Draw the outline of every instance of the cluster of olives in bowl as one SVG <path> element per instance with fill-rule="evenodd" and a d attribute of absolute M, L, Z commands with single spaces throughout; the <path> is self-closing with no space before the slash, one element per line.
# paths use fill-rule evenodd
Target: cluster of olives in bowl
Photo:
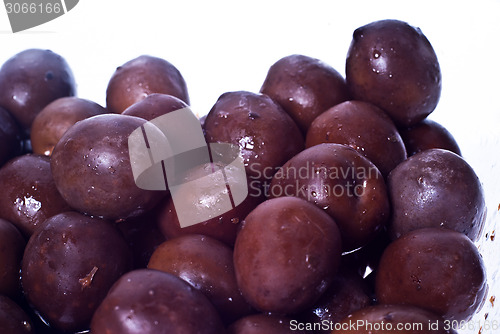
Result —
<path fill-rule="evenodd" d="M 207 143 L 229 143 L 239 147 L 247 178 L 242 179 L 226 170 L 225 182 L 244 183 L 249 195 L 238 205 L 189 227 L 181 225 L 175 202 L 181 200 L 194 210 L 217 204 L 231 192 L 230 187 L 215 187 L 217 179 L 208 177 L 204 187 L 188 182 L 176 186 L 175 201 L 170 192 L 141 189 L 135 182 L 129 148 L 129 135 L 154 119 L 182 109 L 189 110 L 188 88 L 180 72 L 165 59 L 143 55 L 119 66 L 109 80 L 105 106 L 75 96 L 75 79 L 65 59 L 49 50 L 29 49 L 16 54 L 0 68 L 0 181 L 4 186 L 0 199 L 0 328 L 9 333 L 233 333 L 388 333 L 395 330 L 406 333 L 455 333 L 457 325 L 470 320 L 484 303 L 488 289 L 484 263 L 475 243 L 483 233 L 486 208 L 481 182 L 469 164 L 462 157 L 457 142 L 443 126 L 426 118 L 438 104 L 441 90 L 441 72 L 435 52 L 422 31 L 399 20 L 380 20 L 356 29 L 347 54 L 345 78 L 326 63 L 310 56 L 293 54 L 272 64 L 259 92 L 235 91 L 223 93 L 199 124 Z M 221 169 L 219 162 L 207 162 L 181 172 L 187 180 L 199 179 Z M 185 128 L 181 122 L 173 125 L 182 133 Z"/>

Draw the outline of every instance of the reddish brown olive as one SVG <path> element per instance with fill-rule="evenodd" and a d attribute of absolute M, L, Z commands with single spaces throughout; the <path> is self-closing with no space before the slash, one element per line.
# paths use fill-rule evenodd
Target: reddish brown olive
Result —
<path fill-rule="evenodd" d="M 420 29 L 398 20 L 381 20 L 360 27 L 354 31 L 346 62 L 346 82 L 354 99 L 370 102 L 387 112 L 398 126 L 411 126 L 422 120 L 434 110 L 439 100 L 441 91 L 441 73 L 437 57 L 430 43 Z"/>
<path fill-rule="evenodd" d="M 169 62 L 160 58 L 147 55 L 143 55 L 129 61 L 118 67 L 110 79 L 106 92 L 106 106 L 109 111 L 115 113 L 121 113 L 131 105 L 142 100 L 149 95 L 153 93 L 160 93 L 172 95 L 189 104 L 189 97 L 185 80 L 177 68 Z"/>
<path fill-rule="evenodd" d="M 281 105 L 297 124 L 303 133 L 306 133 L 312 121 L 319 115 L 331 107 L 349 99 L 350 95 L 344 78 L 334 68 L 318 59 L 303 55 L 296 54 L 284 57 L 272 65 L 269 70 L 260 91 L 269 96 Z"/>
<path fill-rule="evenodd" d="M 3 191 L 0 194 L 0 217 L 11 222 L 22 232 L 24 236 L 28 237 L 47 219 L 56 214 L 70 210 L 70 208 L 57 189 L 50 166 L 50 157 L 27 154 L 15 158 L 11 160 L 0 169 L 0 183 L 3 187 Z"/>
<path fill-rule="evenodd" d="M 385 250 L 381 258 L 376 274 L 376 293 L 378 301 L 383 304 L 403 304 L 412 305 L 426 309 L 451 321 L 468 321 L 483 303 L 486 296 L 487 289 L 486 274 L 483 261 L 476 246 L 464 234 L 451 230 L 439 228 L 423 228 L 406 234 L 389 245 Z"/>
<path fill-rule="evenodd" d="M 102 106 L 92 101 L 75 97 L 63 97 L 52 102 L 43 108 L 33 121 L 31 129 L 31 142 L 33 152 L 40 155 L 50 156 L 55 146 L 66 131 L 78 121 L 107 112 Z"/>
<path fill-rule="evenodd" d="M 51 102 L 61 97 L 70 96 L 75 96 L 75 82 L 72 71 L 64 58 L 57 54 L 49 50 L 33 49 L 27 49 L 15 55 L 5 62 L 0 69 L 0 105 L 12 113 L 21 126 L 28 132 L 36 115 L 47 105 Z"/>
<path fill-rule="evenodd" d="M 310 147 L 322 143 L 335 143 L 347 145 L 353 148 L 374 163 L 378 168 L 384 177 L 393 169 L 407 157 L 405 146 L 403 141 L 395 125 L 383 110 L 369 103 L 360 101 L 346 101 L 329 109 L 317 117 L 312 123 L 307 134 L 306 141 L 306 147 Z"/>
<path fill-rule="evenodd" d="M 309 308 L 323 294 L 330 284 L 340 264 L 341 242 L 339 230 L 334 220 L 327 214 L 313 204 L 296 197 L 283 197 L 268 200 L 260 204 L 247 216 L 237 237 L 234 252 L 234 264 L 238 285 L 245 299 L 258 310 L 265 312 L 275 312 L 281 314 L 293 314 Z"/>
<path fill-rule="evenodd" d="M 186 333 L 209 334 L 222 334 L 226 332 L 218 313 L 208 299 L 199 291 L 181 279 L 171 274 L 156 270 L 148 269 L 142 269 L 129 272 L 121 277 L 114 285 L 93 316 L 91 324 L 91 333 L 98 334 L 118 333 L 123 334 L 143 334 Z"/>

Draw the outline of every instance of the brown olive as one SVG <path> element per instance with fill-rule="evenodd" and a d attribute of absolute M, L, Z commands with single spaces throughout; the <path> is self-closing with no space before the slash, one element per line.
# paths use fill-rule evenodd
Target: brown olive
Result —
<path fill-rule="evenodd" d="M 135 103 L 126 109 L 122 113 L 123 115 L 127 115 L 140 117 L 149 121 L 173 111 L 179 110 L 188 107 L 186 103 L 180 99 L 174 96 L 165 94 L 154 93 L 149 95 L 142 100 Z"/>
<path fill-rule="evenodd" d="M 398 126 L 411 126 L 422 120 L 434 110 L 438 102 L 441 91 L 441 74 L 439 64 L 435 53 L 430 43 L 420 29 L 398 20 L 381 20 L 360 27 L 354 31 L 352 42 L 348 51 L 346 63 L 346 81 L 354 99 L 370 102 L 387 112 Z"/>
<path fill-rule="evenodd" d="M 273 312 L 281 314 L 293 314 L 309 308 L 328 288 L 340 264 L 341 242 L 339 230 L 334 220 L 327 214 L 313 204 L 296 197 L 282 197 L 265 201 L 258 206 L 247 216 L 237 237 L 234 250 L 234 264 L 238 285 L 245 299 L 258 310 L 265 312 Z"/>
<path fill-rule="evenodd" d="M 208 143 L 217 142 L 229 143 L 240 146 L 247 174 L 250 178 L 252 184 L 271 179 L 276 170 L 285 162 L 304 148 L 304 139 L 298 127 L 286 112 L 268 96 L 242 91 L 226 93 L 220 96 L 218 100 L 208 114 L 204 126 Z"/>
<path fill-rule="evenodd" d="M 129 152 L 128 140 L 131 133 L 142 126 L 146 121 L 138 117 L 113 114 L 104 114 L 82 120 L 70 128 L 63 136 L 54 149 L 51 158 L 51 166 L 57 188 L 63 197 L 71 207 L 83 213 L 113 219 L 124 219 L 139 215 L 149 210 L 165 196 L 166 192 L 145 190 L 138 187 L 134 181 Z"/>
<path fill-rule="evenodd" d="M 425 118 L 424 120 L 410 127 L 400 129 L 399 131 L 407 149 L 408 156 L 411 156 L 419 152 L 429 149 L 437 148 L 449 150 L 461 156 L 461 152 L 456 141 L 450 132 L 440 124 L 434 121 Z"/>
<path fill-rule="evenodd" d="M 11 160 L 0 169 L 0 183 L 3 187 L 3 191 L 0 194 L 0 217 L 11 222 L 22 232 L 24 236 L 28 237 L 48 218 L 56 214 L 70 210 L 69 206 L 58 191 L 51 170 L 49 157 L 27 154 L 15 158 Z"/>
<path fill-rule="evenodd" d="M 64 97 L 53 101 L 43 108 L 33 121 L 31 129 L 31 141 L 33 153 L 49 156 L 51 155 L 54 147 L 63 135 L 72 125 L 81 120 L 87 118 L 108 112 L 103 107 L 96 103 L 91 101 L 75 97 Z"/>
<path fill-rule="evenodd" d="M 279 103 L 298 125 L 302 132 L 305 134 L 311 123 L 317 116 L 333 106 L 349 99 L 349 93 L 344 78 L 332 67 L 318 59 L 302 55 L 294 54 L 281 59 L 271 66 L 268 72 L 265 80 L 261 88 L 261 93 L 268 95 L 274 100 Z"/>
<path fill-rule="evenodd" d="M 322 143 L 337 143 L 347 145 L 355 149 L 362 155 L 366 157 L 376 165 L 384 177 L 401 162 L 406 159 L 406 150 L 402 139 L 398 131 L 393 123 L 383 110 L 369 103 L 360 101 L 346 101 L 329 109 L 317 117 L 312 123 L 307 134 L 306 141 L 306 147 L 310 147 Z"/>
<path fill-rule="evenodd" d="M 219 312 L 224 322 L 229 323 L 234 321 L 243 316 L 250 314 L 253 310 L 241 295 L 237 285 L 233 262 L 233 252 L 230 247 L 212 238 L 201 235 L 187 235 L 169 240 L 160 245 L 152 255 L 147 268 L 168 272 L 177 276 L 205 294 Z"/>
<path fill-rule="evenodd" d="M 285 163 L 275 175 L 267 192 L 270 198 L 289 196 L 296 196 L 311 202 L 329 214 L 337 223 L 341 232 L 344 251 L 351 251 L 364 245 L 377 236 L 388 221 L 390 212 L 389 200 L 384 179 L 375 165 L 352 148 L 341 144 L 324 143 L 309 148 L 301 152 Z"/>
<path fill-rule="evenodd" d="M 110 79 L 107 87 L 106 96 L 106 106 L 109 111 L 115 113 L 121 113 L 130 106 L 140 101 L 152 93 L 160 93 L 172 95 L 189 104 L 189 97 L 185 81 L 178 69 L 171 63 L 163 59 L 147 55 L 142 55 L 125 63 L 118 67 Z"/>
<path fill-rule="evenodd" d="M 27 49 L 15 55 L 5 62 L 0 69 L 0 105 L 9 111 L 16 119 L 23 128 L 29 132 L 32 123 L 37 114 L 47 105 L 58 98 L 62 97 L 75 95 L 75 83 L 73 74 L 65 59 L 59 55 L 49 50 L 33 49 Z"/>
<path fill-rule="evenodd" d="M 424 228 L 408 233 L 390 244 L 383 253 L 376 275 L 376 294 L 379 302 L 383 304 L 405 304 L 417 306 L 433 312 L 449 320 L 468 321 L 483 303 L 486 296 L 487 289 L 486 274 L 482 258 L 473 242 L 463 234 L 455 231 L 439 228 Z"/>
<path fill-rule="evenodd" d="M 142 269 L 129 272 L 121 277 L 114 285 L 104 300 L 94 314 L 91 324 L 91 334 L 100 334 L 116 333 L 125 334 L 153 334 L 176 333 L 225 334 L 224 327 L 216 310 L 207 298 L 199 291 L 181 279 L 171 274 L 151 269 Z"/>
<path fill-rule="evenodd" d="M 388 179 L 388 188 L 393 210 L 389 228 L 392 238 L 397 238 L 415 229 L 426 227 L 445 227 L 465 234 L 473 241 L 477 241 L 483 230 L 486 214 L 485 199 L 481 183 L 471 166 L 464 159 L 448 150 L 438 149 L 429 149 L 414 155 L 403 162 L 390 173 Z"/>
<path fill-rule="evenodd" d="M 123 274 L 130 269 L 131 259 L 130 251 L 126 242 L 121 234 L 112 223 L 101 219 L 88 217 L 76 212 L 66 212 L 49 218 L 32 236 L 27 244 L 22 263 L 22 284 L 24 293 L 28 301 L 35 309 L 52 327 L 64 331 L 73 331 L 84 330 L 88 328 L 92 315 L 106 295 L 113 283 Z"/>

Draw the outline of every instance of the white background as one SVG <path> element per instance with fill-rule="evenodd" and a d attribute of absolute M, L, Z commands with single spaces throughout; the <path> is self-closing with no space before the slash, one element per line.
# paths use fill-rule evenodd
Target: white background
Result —
<path fill-rule="evenodd" d="M 104 0 L 81 0 L 75 8 L 60 18 L 24 32 L 12 34 L 6 12 L 0 7 L 0 63 L 25 48 L 47 48 L 65 57 L 73 70 L 77 83 L 78 95 L 104 105 L 106 86 L 116 67 L 142 54 L 147 54 L 167 59 L 179 69 L 187 82 L 193 110 L 200 115 L 207 113 L 220 95 L 226 91 L 243 90 L 258 92 L 269 67 L 281 57 L 294 53 L 299 53 L 318 58 L 328 63 L 344 75 L 345 58 L 354 29 L 375 20 L 390 18 L 403 20 L 421 28 L 434 47 L 441 65 L 443 89 L 439 105 L 430 117 L 447 127 L 455 136 L 465 158 L 474 168 L 484 184 L 489 210 L 488 225 L 484 233 L 490 233 L 498 226 L 498 206 L 500 202 L 500 64 L 500 1 L 384 1 L 380 0 L 362 1 L 232 1 Z M 500 241 L 487 242 L 485 237 L 479 246 L 487 262 L 490 279 L 490 295 L 495 295 L 500 304 L 499 284 L 495 285 L 491 277 L 498 276 Z M 488 300 L 484 309 L 477 319 L 484 323 L 484 312 L 489 313 L 489 320 L 500 320 L 500 305 L 493 308 Z M 477 333 L 480 326 L 476 326 L 470 333 Z"/>

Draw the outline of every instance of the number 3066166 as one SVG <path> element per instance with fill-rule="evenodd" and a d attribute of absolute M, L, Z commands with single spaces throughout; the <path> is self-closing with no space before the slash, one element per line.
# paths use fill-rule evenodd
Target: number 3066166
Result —
<path fill-rule="evenodd" d="M 486 320 L 482 325 L 478 322 L 473 321 L 465 322 L 467 321 L 445 320 L 444 322 L 445 330 L 452 330 L 450 329 L 458 330 L 472 330 L 476 331 L 480 328 L 487 331 L 496 331 L 500 329 L 500 325 L 499 321 L 495 320 Z"/>
<path fill-rule="evenodd" d="M 54 13 L 57 14 L 64 10 L 63 9 L 60 3 L 49 3 L 51 2 L 45 3 L 14 3 L 4 3 L 8 14 L 14 13 L 15 14 L 41 14 L 43 13 L 50 14 Z"/>

